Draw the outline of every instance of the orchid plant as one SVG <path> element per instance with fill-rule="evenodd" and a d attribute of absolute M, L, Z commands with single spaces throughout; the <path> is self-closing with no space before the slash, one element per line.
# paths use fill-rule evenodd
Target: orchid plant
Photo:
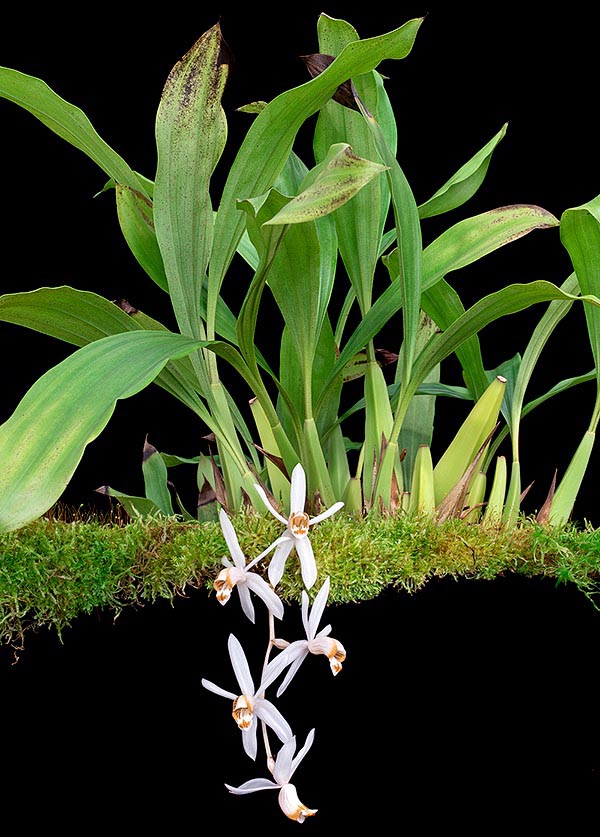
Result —
<path fill-rule="evenodd" d="M 302 823 L 318 812 L 300 801 L 295 785 L 291 781 L 294 772 L 313 744 L 315 729 L 311 729 L 302 748 L 296 755 L 296 738 L 288 722 L 273 702 L 264 697 L 266 690 L 288 669 L 276 693 L 277 699 L 283 693 L 309 653 L 327 655 L 333 676 L 338 674 L 347 655 L 343 645 L 329 636 L 332 627 L 328 626 L 316 633 L 327 602 L 331 579 L 326 578 L 315 597 L 310 614 L 308 589 L 316 582 L 317 574 L 314 556 L 308 540 L 309 517 L 304 511 L 306 478 L 302 465 L 298 464 L 293 470 L 290 503 L 290 522 L 287 531 L 247 564 L 240 547 L 235 530 L 225 511 L 221 508 L 220 517 L 222 532 L 234 563 L 234 571 L 229 557 L 222 559 L 227 569 L 220 572 L 214 582 L 217 599 L 223 606 L 228 602 L 233 586 L 238 588 L 242 610 L 251 623 L 255 624 L 255 613 L 250 591 L 254 592 L 267 607 L 269 634 L 259 687 L 255 687 L 249 664 L 241 642 L 231 633 L 228 642 L 229 657 L 237 681 L 239 694 L 224 688 L 203 677 L 202 684 L 207 690 L 232 701 L 232 716 L 241 731 L 244 751 L 255 762 L 258 750 L 258 726 L 260 722 L 265 747 L 266 765 L 273 778 L 257 778 L 248 780 L 238 787 L 224 784 L 231 794 L 241 795 L 267 789 L 277 789 L 280 808 L 289 819 Z M 283 617 L 283 604 L 275 590 L 283 571 L 283 563 L 294 549 L 299 559 L 305 588 L 302 592 L 302 620 L 308 639 L 290 642 L 275 636 L 274 621 Z M 275 549 L 280 549 L 285 542 L 287 549 L 277 561 L 277 552 L 271 559 L 267 569 L 271 585 L 255 572 L 248 571 Z M 269 738 L 269 729 L 279 740 L 282 745 L 274 758 Z M 336 504 L 318 516 L 321 521 L 339 510 L 341 504 Z M 279 654 L 270 660 L 272 649 L 279 649 Z M 275 575 L 270 571 L 275 562 Z M 315 517 L 310 524 L 319 522 Z"/>
<path fill-rule="evenodd" d="M 423 246 L 423 224 L 464 206 L 482 185 L 494 152 L 508 131 L 506 123 L 427 199 L 418 202 L 397 157 L 398 127 L 387 86 L 397 93 L 396 66 L 412 52 L 423 18 L 416 18 L 383 35 L 362 39 L 350 23 L 321 14 L 317 23 L 318 51 L 304 56 L 309 79 L 268 101 L 240 105 L 251 122 L 216 201 L 210 188 L 227 141 L 227 117 L 221 102 L 229 71 L 228 49 L 218 23 L 203 34 L 168 74 L 156 114 L 157 166 L 153 178 L 135 171 L 98 133 L 85 114 L 36 77 L 0 66 L 0 97 L 24 109 L 96 163 L 104 177 L 98 191 L 113 197 L 122 234 L 135 260 L 172 307 L 176 331 L 136 305 L 65 285 L 0 295 L 0 318 L 75 345 L 74 353 L 39 377 L 0 428 L 0 531 L 12 531 L 44 514 L 62 495 L 88 446 L 107 426 L 118 402 L 153 384 L 163 388 L 198 418 L 198 455 L 161 452 L 147 442 L 142 459 L 144 497 L 106 485 L 99 488 L 133 515 L 176 515 L 187 521 L 218 520 L 220 507 L 233 515 L 245 506 L 276 515 L 287 527 L 270 563 L 270 583 L 277 584 L 293 544 L 299 553 L 307 588 L 316 575 L 305 530 L 342 503 L 349 514 L 434 513 L 439 519 L 486 510 L 487 519 L 513 525 L 522 507 L 519 432 L 521 419 L 567 387 L 598 378 L 600 199 L 566 210 L 561 220 L 538 205 L 516 203 L 461 218 Z M 466 307 L 448 277 L 535 230 L 558 231 L 575 269 L 560 285 L 547 280 L 510 284 Z M 525 401 L 527 385 L 555 327 L 574 304 L 583 304 L 595 368 L 561 382 L 533 401 Z M 485 365 L 479 333 L 491 323 L 542 302 L 548 306 L 523 353 L 492 370 Z M 543 511 L 546 521 L 567 521 L 589 462 L 600 411 L 600 396 L 570 467 Z M 462 429 L 446 451 L 431 453 L 436 404 L 439 397 L 463 399 L 469 408 Z M 268 293 L 281 315 L 277 362 L 268 362 L 259 327 L 261 303 Z M 199 503 L 192 513 L 181 502 L 168 471 L 185 464 L 196 469 Z M 298 464 L 306 478 L 305 508 L 299 503 L 284 521 L 281 511 Z M 297 152 L 298 131 L 314 117 L 313 162 Z M 442 382 L 442 364 L 452 356 L 461 364 L 464 388 Z M 225 367 L 253 396 L 242 404 L 223 382 Z M 239 311 L 228 306 L 223 290 L 248 278 Z M 401 336 L 393 349 L 377 345 L 384 326 Z M 245 566 L 236 564 L 223 575 L 223 590 Z M 511 467 L 497 446 L 510 435 Z M 362 383 L 361 397 L 354 396 L 356 380 Z"/>

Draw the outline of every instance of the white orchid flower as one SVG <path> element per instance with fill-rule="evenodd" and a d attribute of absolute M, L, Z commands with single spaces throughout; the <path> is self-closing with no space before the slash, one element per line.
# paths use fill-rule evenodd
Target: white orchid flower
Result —
<path fill-rule="evenodd" d="M 249 571 L 274 547 L 275 543 L 247 564 L 234 528 L 225 510 L 221 507 L 220 514 L 220 525 L 232 559 L 233 563 L 226 557 L 221 560 L 225 568 L 219 572 L 214 582 L 217 600 L 223 605 L 227 603 L 235 586 L 238 592 L 242 609 L 244 613 L 251 622 L 255 623 L 255 611 L 250 592 L 252 591 L 263 600 L 267 607 L 277 618 L 282 619 L 284 610 L 283 604 L 278 596 L 267 582 L 259 574 Z"/>
<path fill-rule="evenodd" d="M 271 503 L 262 487 L 255 483 L 255 487 L 270 512 L 280 521 L 286 525 L 286 530 L 277 546 L 268 568 L 268 576 L 273 588 L 277 585 L 283 575 L 286 561 L 294 546 L 300 560 L 302 578 L 305 588 L 310 590 L 317 578 L 317 569 L 312 546 L 308 538 L 309 527 L 331 516 L 345 504 L 340 500 L 323 512 L 311 518 L 305 513 L 306 497 L 306 476 L 302 466 L 299 462 L 292 470 L 290 496 L 290 514 L 287 520 Z"/>
<path fill-rule="evenodd" d="M 283 693 L 309 653 L 326 655 L 329 660 L 331 670 L 334 676 L 341 672 L 342 664 L 346 658 L 346 650 L 340 642 L 330 637 L 331 624 L 317 632 L 318 627 L 324 611 L 330 588 L 330 579 L 328 575 L 316 596 L 309 616 L 309 599 L 306 591 L 302 590 L 302 621 L 306 634 L 306 639 L 286 643 L 282 640 L 274 640 L 275 645 L 284 649 L 269 663 L 265 671 L 265 682 L 269 684 L 273 682 L 285 668 L 289 666 L 287 673 L 276 693 L 278 697 Z"/>
<path fill-rule="evenodd" d="M 250 780 L 237 787 L 226 784 L 226 788 L 233 794 L 242 795 L 261 790 L 279 789 L 279 804 L 283 812 L 287 817 L 300 823 L 304 822 L 307 817 L 317 814 L 317 809 L 311 809 L 300 802 L 295 785 L 291 783 L 291 779 L 296 769 L 312 745 L 314 737 L 314 728 L 308 733 L 304 747 L 294 756 L 296 745 L 295 735 L 285 743 L 284 743 L 276 757 L 272 772 L 274 780 L 259 778 Z"/>
<path fill-rule="evenodd" d="M 257 728 L 256 717 L 270 727 L 280 740 L 285 743 L 292 737 L 293 733 L 288 723 L 277 708 L 263 696 L 265 686 L 262 685 L 256 693 L 247 660 L 240 641 L 231 633 L 228 641 L 228 648 L 231 662 L 240 690 L 240 694 L 225 690 L 212 682 L 203 678 L 201 682 L 206 689 L 233 701 L 232 715 L 242 733 L 242 741 L 244 749 L 248 756 L 254 760 L 257 752 Z"/>

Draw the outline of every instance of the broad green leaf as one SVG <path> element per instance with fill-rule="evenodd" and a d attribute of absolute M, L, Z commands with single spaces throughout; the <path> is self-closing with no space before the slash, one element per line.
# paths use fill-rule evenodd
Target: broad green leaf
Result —
<path fill-rule="evenodd" d="M 141 331 L 102 338 L 81 348 L 40 377 L 26 393 L 9 419 L 0 426 L 0 531 L 12 531 L 34 520 L 47 511 L 60 497 L 74 473 L 88 444 L 100 434 L 112 416 L 117 401 L 134 395 L 153 381 L 170 359 L 184 356 L 198 347 L 196 342 L 179 334 Z"/>
<path fill-rule="evenodd" d="M 387 144 L 386 139 L 380 126 L 374 118 L 359 101 L 359 105 L 372 134 L 382 162 L 389 168 L 387 174 L 391 196 L 391 201 L 395 223 L 399 253 L 398 264 L 399 272 L 393 283 L 400 291 L 402 299 L 402 317 L 403 349 L 401 359 L 402 386 L 406 385 L 410 378 L 417 344 L 421 306 L 422 284 L 422 244 L 420 223 L 415 199 L 407 179 L 394 154 Z"/>
<path fill-rule="evenodd" d="M 287 231 L 288 227 L 272 226 L 263 226 L 263 222 L 269 219 L 276 210 L 286 201 L 286 197 L 280 195 L 278 204 L 274 209 L 271 202 L 276 199 L 267 193 L 256 198 L 238 201 L 238 208 L 244 211 L 247 217 L 247 229 L 250 239 L 259 259 L 254 276 L 249 286 L 241 306 L 237 321 L 237 344 L 243 357 L 249 365 L 254 375 L 259 376 L 256 355 L 257 351 L 255 337 L 261 299 L 271 266 L 281 242 Z"/>
<path fill-rule="evenodd" d="M 146 497 L 141 497 L 121 492 L 109 486 L 102 486 L 95 490 L 101 494 L 116 499 L 122 505 L 127 513 L 132 519 L 141 518 L 159 518 L 165 515 L 164 513 L 153 501 Z"/>
<path fill-rule="evenodd" d="M 571 259 L 582 293 L 600 296 L 600 264 L 598 256 L 600 252 L 600 195 L 593 200 L 581 206 L 565 210 L 561 216 L 560 227 L 560 238 Z M 600 311 L 590 306 L 584 306 L 589 339 L 596 368 L 599 375 L 598 385 L 600 386 Z"/>
<path fill-rule="evenodd" d="M 600 244 L 600 195 L 584 205 L 566 210 L 561 217 L 560 233 L 561 241 L 569 253 L 583 295 L 598 295 L 600 291 L 600 267 L 598 263 L 598 256 Z M 595 363 L 596 375 L 596 397 L 588 427 L 560 483 L 552 500 L 549 519 L 552 524 L 564 525 L 570 516 L 589 464 L 595 442 L 597 425 L 600 418 L 600 310 L 590 310 L 584 306 L 589 341 Z"/>
<path fill-rule="evenodd" d="M 289 474 L 299 461 L 298 454 L 291 443 L 282 426 L 278 415 L 271 401 L 270 397 L 257 373 L 252 369 L 238 349 L 225 341 L 216 340 L 212 341 L 203 341 L 201 345 L 210 350 L 216 355 L 224 359 L 241 377 L 248 385 L 251 391 L 259 400 L 272 429 Z M 296 430 L 297 439 L 301 436 L 302 432 L 299 420 Z M 287 405 L 294 409 L 290 401 Z"/>
<path fill-rule="evenodd" d="M 465 309 L 459 295 L 445 279 L 440 279 L 433 287 L 425 291 L 422 296 L 422 305 L 424 310 L 442 331 L 463 314 Z M 464 379 L 476 400 L 483 393 L 488 383 L 485 372 L 479 337 L 475 334 L 456 349 L 456 354 L 461 364 Z"/>
<path fill-rule="evenodd" d="M 173 68 L 164 86 L 156 117 L 156 139 L 158 160 L 154 191 L 154 220 L 157 238 L 162 255 L 174 312 L 181 333 L 198 338 L 204 335 L 200 315 L 200 291 L 207 268 L 212 244 L 213 214 L 209 189 L 211 176 L 223 150 L 227 134 L 227 124 L 221 104 L 221 98 L 228 74 L 220 28 L 218 24 L 205 33 Z"/>
<path fill-rule="evenodd" d="M 315 224 L 310 222 L 283 227 L 266 223 L 289 203 L 290 199 L 274 190 L 254 200 L 240 201 L 240 207 L 246 210 L 250 237 L 261 256 L 260 264 L 242 306 L 238 320 L 238 342 L 245 356 L 251 359 L 253 354 L 258 307 L 265 281 L 268 283 L 294 344 L 300 365 L 299 372 L 305 394 L 307 415 L 312 408 L 311 383 L 311 368 L 318 339 L 320 287 L 320 246 Z"/>
<path fill-rule="evenodd" d="M 334 61 L 320 75 L 297 87 L 283 92 L 258 113 L 244 139 L 228 174 L 219 205 L 215 226 L 213 247 L 209 268 L 209 292 L 207 308 L 207 327 L 209 332 L 222 282 L 235 252 L 244 229 L 244 216 L 239 212 L 237 202 L 240 196 L 263 194 L 271 188 L 288 158 L 298 131 L 306 120 L 328 101 L 339 86 L 351 78 L 371 71 L 385 60 L 405 58 L 410 52 L 423 19 L 417 18 L 386 34 L 348 44 Z"/>
<path fill-rule="evenodd" d="M 318 324 L 318 332 L 324 320 L 328 315 L 328 310 L 335 279 L 338 252 L 337 247 L 337 239 L 333 215 L 325 215 L 315 220 L 316 228 L 319 240 L 320 254 L 320 290 Z M 295 153 L 291 152 L 284 168 L 276 180 L 274 188 L 283 194 L 292 197 L 297 195 L 308 172 L 307 167 Z M 259 257 L 255 247 L 250 240 L 246 229 L 238 246 L 238 252 L 256 273 L 259 262 Z M 226 339 L 232 340 L 223 331 L 219 331 L 219 308 L 223 298 L 219 297 L 217 301 L 217 332 Z M 267 369 L 264 359 L 261 364 L 263 368 Z"/>
<path fill-rule="evenodd" d="M 280 347 L 279 380 L 282 391 L 285 391 L 295 406 L 297 414 L 304 420 L 305 414 L 305 394 L 300 373 L 301 365 L 294 342 L 291 338 L 289 328 L 285 326 L 282 332 Z M 320 330 L 311 370 L 311 391 L 313 398 L 320 393 L 323 380 L 327 378 L 335 361 L 336 348 L 330 323 L 327 317 Z M 330 397 L 322 403 L 320 412 L 315 417 L 320 435 L 323 437 L 336 420 L 339 406 L 342 384 L 341 379 L 337 387 L 330 390 Z M 293 424 L 290 420 L 288 407 L 281 395 L 276 408 L 289 434 L 293 434 Z"/>
<path fill-rule="evenodd" d="M 405 396 L 406 404 L 431 369 L 456 350 L 457 346 L 492 322 L 541 302 L 562 301 L 579 301 L 600 307 L 600 298 L 590 295 L 580 296 L 567 293 L 552 283 L 542 280 L 538 280 L 530 283 L 510 285 L 481 299 L 468 309 L 443 332 L 434 336 L 416 360 L 413 378 Z"/>
<path fill-rule="evenodd" d="M 554 227 L 560 222 L 552 215 L 537 206 L 521 205 L 523 206 L 504 207 L 472 217 L 460 222 L 445 232 L 423 250 L 422 291 L 428 290 L 449 273 L 474 262 L 488 254 L 536 229 Z M 359 324 L 340 352 L 332 377 L 381 330 L 402 305 L 402 290 L 396 282 L 391 282 Z"/>
<path fill-rule="evenodd" d="M 588 429 L 584 434 L 552 499 L 549 517 L 549 522 L 556 526 L 565 526 L 568 522 L 573 510 L 575 502 L 588 468 L 595 443 L 596 435 L 594 431 Z"/>
<path fill-rule="evenodd" d="M 65 286 L 53 288 L 41 288 L 34 291 L 2 295 L 0 299 L 0 319 L 30 328 L 77 346 L 81 347 L 107 336 L 132 331 L 148 330 L 168 332 L 166 327 L 126 303 L 116 304 L 99 295 Z M 196 392 L 198 385 L 188 356 L 170 361 L 153 381 L 196 412 L 204 410 Z"/>
<path fill-rule="evenodd" d="M 394 417 L 394 423 L 391 435 L 392 443 L 397 441 L 409 405 L 418 387 L 434 367 L 455 351 L 457 347 L 474 334 L 478 333 L 488 324 L 502 317 L 525 309 L 536 303 L 557 300 L 579 300 L 586 303 L 600 306 L 600 298 L 592 296 L 575 296 L 566 293 L 552 283 L 540 280 L 531 283 L 510 285 L 478 301 L 454 322 L 445 332 L 434 335 L 425 348 L 417 357 L 409 385 L 401 391 Z M 384 461 L 385 468 L 381 469 L 376 486 L 376 496 L 381 497 L 385 505 L 389 507 L 389 482 L 386 481 L 390 472 L 389 454 L 386 450 Z"/>
<path fill-rule="evenodd" d="M 558 227 L 559 223 L 558 219 L 548 211 L 536 205 L 522 204 L 501 207 L 464 219 L 451 227 L 435 239 L 424 249 L 423 258 L 424 289 L 430 287 L 449 273 L 471 264 L 487 255 L 535 230 Z"/>
<path fill-rule="evenodd" d="M 122 233 L 132 253 L 140 265 L 152 280 L 163 290 L 168 292 L 168 285 L 161 253 L 158 244 L 154 227 L 152 201 L 143 194 L 116 183 L 116 201 L 118 218 Z"/>
<path fill-rule="evenodd" d="M 389 187 L 386 178 L 378 178 L 361 191 L 351 203 L 339 209 L 335 216 L 341 257 L 363 312 L 370 308 L 374 275 L 378 257 L 379 244 L 390 205 Z M 373 137 L 360 113 L 331 99 L 320 110 L 316 125 L 313 144 L 316 160 L 323 160 L 331 144 L 347 141 L 358 155 L 375 161 L 378 157 Z M 386 128 L 386 141 L 395 151 L 397 139 L 395 121 L 379 74 L 374 71 L 353 78 L 355 90 L 367 107 Z M 321 15 L 318 22 L 319 47 L 320 53 L 332 58 L 338 55 L 348 44 L 360 40 L 357 31 L 348 22 Z"/>
<path fill-rule="evenodd" d="M 574 298 L 551 302 L 531 334 L 521 358 L 519 369 L 513 392 L 510 423 L 513 442 L 513 458 L 518 458 L 518 446 L 520 418 L 526 409 L 531 410 L 534 404 L 542 403 L 555 391 L 562 391 L 561 384 L 554 387 L 544 396 L 537 398 L 528 408 L 524 408 L 525 393 L 537 366 L 542 352 L 547 343 L 557 326 L 570 310 L 574 302 Z M 579 287 L 576 275 L 572 273 L 561 285 L 561 290 L 570 295 L 577 295 Z"/>
<path fill-rule="evenodd" d="M 524 407 L 525 393 L 543 350 L 559 322 L 563 319 L 570 310 L 574 300 L 552 301 L 531 334 L 520 361 L 518 373 L 513 387 L 508 424 L 498 435 L 491 447 L 493 453 L 509 431 L 511 436 L 512 458 L 511 476 L 505 504 L 504 518 L 508 524 L 515 523 L 520 509 L 522 487 L 520 468 L 520 424 L 523 417 L 535 407 L 553 395 L 552 390 Z M 561 286 L 562 290 L 570 294 L 578 294 L 579 288 L 576 275 L 572 273 Z M 555 391 L 561 391 L 560 384 Z"/>
<path fill-rule="evenodd" d="M 301 192 L 290 200 L 269 220 L 263 223 L 273 225 L 297 224 L 315 220 L 335 211 L 357 195 L 369 182 L 386 170 L 385 166 L 357 156 L 347 143 L 339 143 L 332 146 L 323 160 L 307 174 Z"/>
<path fill-rule="evenodd" d="M 171 495 L 169 490 L 167 466 L 158 450 L 145 439 L 142 461 L 142 471 L 145 489 L 145 495 L 158 506 L 162 513 L 169 516 L 174 514 Z"/>
<path fill-rule="evenodd" d="M 465 311 L 458 294 L 442 277 L 453 270 L 459 269 L 536 229 L 555 227 L 558 219 L 536 206 L 523 205 L 500 208 L 459 222 L 437 238 L 424 250 L 424 271 L 425 275 L 422 305 L 443 331 Z M 457 355 L 461 363 L 465 379 L 475 398 L 480 398 L 488 383 L 485 373 L 478 334 L 475 334 L 457 349 Z M 432 277 L 438 276 L 436 283 L 431 286 Z"/>
<path fill-rule="evenodd" d="M 421 219 L 432 217 L 452 210 L 462 205 L 474 195 L 481 185 L 486 175 L 493 152 L 506 133 L 508 123 L 505 123 L 500 130 L 481 150 L 457 171 L 450 179 L 425 202 L 418 207 L 419 215 Z"/>
<path fill-rule="evenodd" d="M 131 169 L 124 159 L 109 146 L 98 134 L 82 110 L 66 101 L 54 92 L 43 80 L 6 67 L 0 67 L 0 96 L 27 110 L 60 137 L 82 151 L 116 182 L 147 195 L 144 179 Z"/>

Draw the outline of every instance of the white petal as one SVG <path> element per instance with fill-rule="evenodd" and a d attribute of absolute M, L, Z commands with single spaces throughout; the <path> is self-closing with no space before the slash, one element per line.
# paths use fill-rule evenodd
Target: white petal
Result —
<path fill-rule="evenodd" d="M 254 702 L 254 709 L 255 715 L 265 722 L 274 732 L 281 741 L 285 743 L 293 734 L 291 728 L 286 720 L 281 713 L 272 702 L 264 698 L 256 698 Z"/>
<path fill-rule="evenodd" d="M 257 492 L 261 497 L 267 508 L 276 518 L 286 525 L 287 525 L 287 519 L 282 516 L 273 506 L 267 496 L 263 488 L 260 485 L 256 484 L 254 486 Z"/>
<path fill-rule="evenodd" d="M 252 760 L 256 760 L 257 748 L 257 723 L 255 718 L 249 728 L 241 730 L 243 747 L 246 753 Z"/>
<path fill-rule="evenodd" d="M 339 501 L 334 503 L 331 507 L 318 515 L 314 517 L 309 519 L 309 525 L 313 525 L 331 516 L 341 508 L 345 505 L 343 501 Z"/>
<path fill-rule="evenodd" d="M 304 640 L 300 640 L 292 643 L 288 644 L 286 648 L 269 662 L 265 668 L 261 682 L 257 694 L 262 695 L 264 692 L 296 658 L 300 654 L 308 653 L 307 649 L 308 643 Z"/>
<path fill-rule="evenodd" d="M 310 639 L 309 630 L 309 608 L 310 602 L 308 594 L 306 590 L 302 590 L 301 597 L 301 611 L 302 623 L 306 634 L 308 639 Z"/>
<path fill-rule="evenodd" d="M 293 469 L 291 477 L 290 506 L 290 514 L 296 512 L 304 512 L 306 500 L 306 475 L 300 462 Z"/>
<path fill-rule="evenodd" d="M 255 622 L 255 609 L 251 597 L 249 587 L 251 586 L 249 582 L 250 578 L 253 574 L 249 573 L 245 583 L 237 585 L 241 606 L 244 613 L 253 625 Z"/>
<path fill-rule="evenodd" d="M 314 738 L 315 729 L 314 728 L 309 731 L 304 745 L 292 761 L 290 772 L 290 780 L 297 767 L 311 747 L 313 742 Z"/>
<path fill-rule="evenodd" d="M 328 576 L 323 583 L 313 602 L 309 619 L 309 625 L 307 633 L 310 640 L 314 638 L 323 614 L 330 590 L 330 577 Z"/>
<path fill-rule="evenodd" d="M 201 681 L 202 685 L 207 689 L 221 696 L 229 698 L 233 701 L 237 696 L 237 695 L 227 690 L 223 689 L 210 681 L 203 678 Z"/>
<path fill-rule="evenodd" d="M 305 588 L 310 589 L 315 582 L 318 574 L 317 568 L 311 543 L 307 537 L 296 538 L 295 545 L 300 560 L 302 577 Z"/>
<path fill-rule="evenodd" d="M 284 743 L 277 754 L 273 774 L 274 778 L 279 787 L 288 783 L 291 776 L 293 759 L 296 746 L 296 737 L 292 736 L 288 741 Z"/>
<path fill-rule="evenodd" d="M 277 548 L 269 564 L 268 571 L 268 577 L 272 586 L 276 587 L 283 575 L 286 560 L 294 545 L 294 540 L 290 538 L 283 541 Z"/>
<path fill-rule="evenodd" d="M 291 535 L 285 534 L 280 536 L 274 541 L 262 552 L 246 565 L 246 570 L 248 570 L 255 566 L 258 562 L 276 547 L 281 543 L 290 539 Z"/>
<path fill-rule="evenodd" d="M 276 695 L 278 699 L 285 690 L 297 672 L 308 653 L 307 641 L 299 641 L 299 648 L 288 670 L 284 679 L 278 689 Z"/>
<path fill-rule="evenodd" d="M 269 779 L 257 778 L 248 781 L 237 787 L 232 786 L 226 783 L 225 786 L 231 794 L 241 795 L 251 793 L 256 791 L 272 789 L 279 789 L 280 786 L 271 780 Z"/>
<path fill-rule="evenodd" d="M 247 573 L 246 585 L 252 590 L 261 598 L 267 607 L 277 618 L 282 619 L 284 614 L 284 607 L 280 598 L 263 578 L 255 573 Z"/>
<path fill-rule="evenodd" d="M 235 674 L 242 694 L 254 695 L 254 686 L 246 656 L 240 643 L 234 635 L 230 634 L 228 641 L 228 646 L 231 662 Z"/>
<path fill-rule="evenodd" d="M 221 528 L 231 556 L 234 560 L 235 566 L 245 568 L 246 559 L 242 551 L 234 528 L 225 510 L 221 507 L 219 516 Z"/>

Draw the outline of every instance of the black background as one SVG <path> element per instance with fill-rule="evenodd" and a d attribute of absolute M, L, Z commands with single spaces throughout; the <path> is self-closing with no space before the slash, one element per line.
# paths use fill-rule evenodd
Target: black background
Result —
<path fill-rule="evenodd" d="M 301 743 L 312 725 L 316 742 L 294 778 L 303 802 L 320 810 L 303 828 L 317 834 L 341 833 L 350 825 L 386 833 L 427 834 L 443 825 L 480 834 L 506 823 L 517 834 L 565 817 L 569 834 L 584 834 L 584 816 L 591 813 L 597 826 L 600 795 L 596 685 L 600 616 L 582 592 L 546 581 L 506 578 L 488 582 L 435 580 L 413 595 L 392 590 L 370 602 L 329 608 L 324 617 L 349 652 L 342 673 L 333 680 L 324 659 L 310 657 L 281 702 Z M 154 119 L 164 80 L 180 56 L 217 20 L 236 60 L 224 100 L 229 126 L 229 144 L 214 178 L 215 194 L 251 118 L 234 110 L 253 99 L 268 99 L 308 78 L 300 55 L 317 51 L 316 24 L 320 11 L 350 21 L 363 38 L 389 31 L 413 17 L 426 17 L 409 58 L 382 66 L 399 125 L 398 158 L 420 203 L 508 122 L 479 195 L 447 220 L 513 203 L 536 203 L 558 216 L 600 192 L 596 129 L 596 24 L 578 5 L 541 9 L 538 4 L 462 8 L 456 4 L 351 7 L 336 3 L 268 9 L 222 3 L 198 7 L 105 9 L 94 17 L 13 7 L 0 30 L 0 63 L 43 78 L 60 95 L 83 109 L 101 136 L 136 169 L 152 178 L 155 165 Z M 260 758 L 254 766 L 242 752 L 226 701 L 202 689 L 202 676 L 235 689 L 225 649 L 231 630 L 260 658 L 267 625 L 244 621 L 235 597 L 225 609 L 201 590 L 171 605 L 159 602 L 137 611 L 81 617 L 60 639 L 51 632 L 31 636 L 15 665 L 10 649 L 2 649 L 2 702 L 6 727 L 3 794 L 25 828 L 34 822 L 69 830 L 121 833 L 211 831 L 237 832 L 245 822 L 269 835 L 297 829 L 280 814 L 274 792 L 231 798 L 222 786 L 266 774 Z M 110 194 L 93 198 L 107 179 L 92 162 L 16 106 L 0 101 L 3 201 L 2 224 L 2 293 L 66 284 L 128 301 L 169 324 L 171 311 L 131 257 L 120 235 Z M 145 437 L 163 451 L 194 456 L 203 429 L 157 388 L 152 387 L 118 406 L 106 431 L 89 446 L 64 500 L 106 509 L 94 488 L 105 483 L 134 494 L 141 490 L 141 454 Z M 562 474 L 589 420 L 595 389 L 589 383 L 523 423 L 522 457 L 525 483 L 534 481 L 527 512 L 540 507 L 555 468 Z M 535 232 L 454 278 L 466 304 L 510 282 L 547 279 L 559 285 L 572 270 L 556 230 Z M 70 347 L 2 322 L 0 332 L 5 378 L 0 420 L 5 420 L 37 377 L 72 351 Z M 581 311 L 574 311 L 543 357 L 531 394 L 593 367 Z M 542 309 L 501 321 L 481 335 L 489 368 L 522 350 Z M 598 525 L 594 454 L 574 514 Z M 439 455 L 464 415 L 461 405 L 440 407 L 434 437 Z M 426 241 L 437 230 L 433 222 L 423 230 Z M 288 608 L 286 624 L 293 626 L 298 614 Z M 304 138 L 303 157 L 310 164 L 310 144 Z"/>

